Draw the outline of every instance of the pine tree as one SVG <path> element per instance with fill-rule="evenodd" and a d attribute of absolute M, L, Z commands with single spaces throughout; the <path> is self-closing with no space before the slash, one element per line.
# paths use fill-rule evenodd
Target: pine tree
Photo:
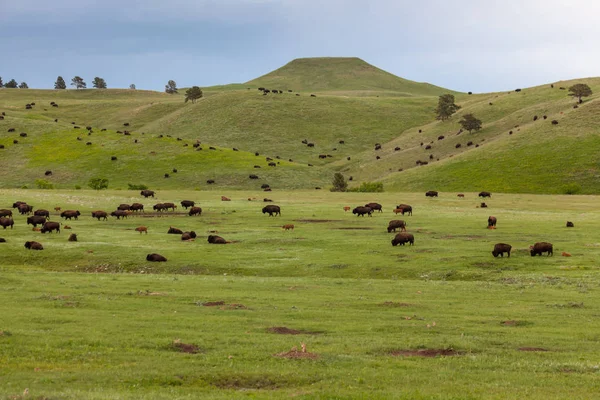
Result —
<path fill-rule="evenodd" d="M 169 80 L 167 85 L 165 87 L 165 92 L 171 94 L 179 93 L 178 92 L 176 82 L 173 80 Z"/>
<path fill-rule="evenodd" d="M 58 76 L 54 86 L 55 89 L 65 89 L 67 88 L 66 83 L 63 78 L 62 76 Z"/>
<path fill-rule="evenodd" d="M 333 180 L 332 182 L 333 186 L 330 190 L 330 191 L 335 192 L 345 192 L 347 189 L 348 184 L 347 183 L 344 177 L 340 172 L 334 174 Z"/>
<path fill-rule="evenodd" d="M 21 82 L 18 87 L 21 89 L 27 89 L 29 88 L 26 82 Z"/>
<path fill-rule="evenodd" d="M 196 103 L 197 99 L 202 98 L 203 94 L 202 89 L 197 86 L 193 86 L 193 87 L 187 90 L 185 94 L 185 100 L 186 104 L 191 99 L 192 103 Z"/>
<path fill-rule="evenodd" d="M 136 90 L 136 85 L 134 84 L 130 84 L 129 89 L 134 90 Z"/>
<path fill-rule="evenodd" d="M 10 81 L 6 83 L 4 87 L 7 88 L 18 88 L 18 84 L 16 80 L 15 79 L 11 79 Z"/>
<path fill-rule="evenodd" d="M 86 88 L 87 85 L 86 84 L 82 77 L 76 76 L 73 79 L 72 77 L 71 85 L 76 87 L 76 89 Z"/>
<path fill-rule="evenodd" d="M 95 77 L 93 81 L 93 87 L 99 89 L 106 89 L 107 87 L 107 85 L 104 79 L 99 77 Z"/>

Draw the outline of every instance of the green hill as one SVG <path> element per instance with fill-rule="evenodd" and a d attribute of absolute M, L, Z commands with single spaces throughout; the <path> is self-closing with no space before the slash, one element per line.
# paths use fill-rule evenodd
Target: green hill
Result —
<path fill-rule="evenodd" d="M 337 92 L 358 91 L 360 95 L 392 95 L 415 96 L 436 96 L 453 91 L 425 83 L 419 83 L 401 78 L 380 69 L 358 58 L 304 58 L 294 60 L 282 67 L 274 71 L 246 83 L 248 85 L 273 89 L 307 92 Z"/>

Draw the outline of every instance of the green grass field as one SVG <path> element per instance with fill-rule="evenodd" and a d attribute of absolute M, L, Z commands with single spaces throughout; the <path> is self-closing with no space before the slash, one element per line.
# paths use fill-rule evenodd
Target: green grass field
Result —
<path fill-rule="evenodd" d="M 474 192 L 458 199 L 455 192 L 441 192 L 439 198 L 426 198 L 423 193 L 332 193 L 324 191 L 273 191 L 267 195 L 283 208 L 281 218 L 261 214 L 263 191 L 158 191 L 156 199 L 144 199 L 135 191 L 0 190 L 0 208 L 9 208 L 17 199 L 44 209 L 78 209 L 83 214 L 78 221 L 64 221 L 61 234 L 42 234 L 25 225 L 25 216 L 15 216 L 15 229 L 0 230 L 3 253 L 0 273 L 0 399 L 89 399 L 296 398 L 503 399 L 594 398 L 599 389 L 598 304 L 600 237 L 596 228 L 600 220 L 597 196 L 560 196 L 493 194 L 486 209 L 476 208 L 481 201 Z M 194 199 L 204 210 L 200 217 L 169 213 L 139 215 L 123 220 L 96 221 L 90 217 L 92 209 L 114 210 L 119 203 L 142 202 L 148 210 L 156 202 L 177 201 Z M 391 219 L 405 219 L 416 245 L 392 247 L 386 228 Z M 381 202 L 384 212 L 360 218 L 343 211 L 343 206 L 357 206 L 373 201 Z M 528 247 L 539 240 L 554 243 L 554 257 L 530 257 Z M 178 236 L 166 234 L 170 225 L 199 234 L 194 242 L 182 242 Z M 513 245 L 512 257 L 494 258 L 490 251 L 498 241 Z M 413 216 L 397 216 L 391 211 L 398 202 L 413 205 Z M 233 243 L 209 246 L 205 237 L 214 231 Z M 144 255 L 154 252 L 167 256 L 167 263 L 147 263 Z M 22 244 L 29 239 L 43 243 L 44 251 L 27 251 Z M 298 331 L 296 336 L 273 333 L 275 326 Z M 497 230 L 486 229 L 488 215 L 498 217 Z M 140 225 L 148 226 L 148 236 L 133 229 Z M 69 233 L 77 233 L 79 242 L 67 242 Z M 282 224 L 295 224 L 294 231 L 283 231 Z M 231 197 L 231 202 L 221 202 L 220 195 Z M 180 347 L 195 350 L 195 354 L 182 352 Z M 566 221 L 574 222 L 575 228 L 565 228 Z M 203 306 L 208 302 L 224 302 L 215 306 Z"/>

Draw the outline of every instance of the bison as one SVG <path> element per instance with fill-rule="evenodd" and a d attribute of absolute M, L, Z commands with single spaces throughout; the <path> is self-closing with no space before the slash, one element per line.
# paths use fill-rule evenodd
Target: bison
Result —
<path fill-rule="evenodd" d="M 181 240 L 184 241 L 194 239 L 198 236 L 197 235 L 194 230 L 190 232 L 184 232 L 181 237 Z"/>
<path fill-rule="evenodd" d="M 510 257 L 510 254 L 512 247 L 511 245 L 503 243 L 499 243 L 494 246 L 494 248 L 492 252 L 493 256 L 497 257 L 499 254 L 502 258 L 504 253 L 507 253 L 507 256 Z"/>
<path fill-rule="evenodd" d="M 208 238 L 208 243 L 213 244 L 227 244 L 228 242 L 223 238 L 219 236 L 215 235 L 209 235 Z"/>
<path fill-rule="evenodd" d="M 19 213 L 22 215 L 26 215 L 30 214 L 33 210 L 33 206 L 23 203 L 18 206 Z"/>
<path fill-rule="evenodd" d="M 68 239 L 69 242 L 74 242 L 78 241 L 77 236 L 77 234 L 74 233 L 70 234 L 70 235 Z"/>
<path fill-rule="evenodd" d="M 128 213 L 127 211 L 123 210 L 118 210 L 111 212 L 110 216 L 117 217 L 118 220 L 122 218 L 127 218 L 129 214 Z"/>
<path fill-rule="evenodd" d="M 290 230 L 294 230 L 294 224 L 286 224 L 282 226 L 282 229 L 287 230 L 285 231 Z"/>
<path fill-rule="evenodd" d="M 199 215 L 197 216 L 201 215 L 202 211 L 203 210 L 199 207 L 193 206 L 195 207 L 191 207 L 190 210 L 188 214 L 190 216 Z"/>
<path fill-rule="evenodd" d="M 343 208 L 345 212 L 352 210 L 350 209 L 352 208 L 348 206 L 344 206 Z"/>
<path fill-rule="evenodd" d="M 65 210 L 60 214 L 61 218 L 65 218 L 66 220 L 70 220 L 73 218 L 76 220 L 79 218 L 77 217 L 81 215 L 79 211 L 73 210 Z"/>
<path fill-rule="evenodd" d="M 34 211 L 34 216 L 43 216 L 47 218 L 48 219 L 50 218 L 50 214 L 48 210 L 41 209 L 37 209 L 39 210 Z"/>
<path fill-rule="evenodd" d="M 179 229 L 171 226 L 168 231 L 167 233 L 170 234 L 182 234 L 183 232 Z"/>
<path fill-rule="evenodd" d="M 130 211 L 136 211 L 134 212 L 140 211 L 144 212 L 144 208 L 143 204 L 139 203 L 133 203 L 130 207 Z"/>
<path fill-rule="evenodd" d="M 0 217 L 12 217 L 12 211 L 7 209 L 0 209 Z"/>
<path fill-rule="evenodd" d="M 36 228 L 39 223 L 39 225 L 43 225 L 47 220 L 48 219 L 44 216 L 38 216 L 34 215 L 34 216 L 27 217 L 27 225 L 32 225 Z"/>
<path fill-rule="evenodd" d="M 27 241 L 26 243 L 25 241 L 24 247 L 30 250 L 43 250 L 43 248 L 42 244 L 39 243 L 34 241 Z"/>
<path fill-rule="evenodd" d="M 497 222 L 497 218 L 493 216 L 489 216 L 488 219 L 488 228 L 495 227 Z"/>
<path fill-rule="evenodd" d="M 144 233 L 147 234 L 148 232 L 148 228 L 145 226 L 140 226 L 135 228 L 135 231 L 139 232 L 140 234 Z"/>
<path fill-rule="evenodd" d="M 268 205 L 262 208 L 262 213 L 264 214 L 268 213 L 270 217 L 274 215 L 273 214 L 281 216 L 280 209 L 280 207 L 276 205 Z"/>
<path fill-rule="evenodd" d="M 378 210 L 381 214 L 382 210 L 382 205 L 378 203 L 369 203 L 364 206 L 372 209 L 373 210 Z"/>
<path fill-rule="evenodd" d="M 117 210 L 121 210 L 126 211 L 130 210 L 131 206 L 128 204 L 120 204 L 117 208 Z"/>
<path fill-rule="evenodd" d="M 532 257 L 538 255 L 542 256 L 542 253 L 547 252 L 548 257 L 549 256 L 553 255 L 553 246 L 551 243 L 545 242 L 538 242 L 531 246 L 530 247 L 530 253 Z"/>
<path fill-rule="evenodd" d="M 196 206 L 194 201 L 186 200 L 184 200 L 180 203 L 183 208 L 187 210 L 187 208 Z"/>
<path fill-rule="evenodd" d="M 153 254 L 148 254 L 146 257 L 146 261 L 153 262 L 165 262 L 168 260 L 163 256 L 162 255 L 155 253 L 151 253 Z"/>
<path fill-rule="evenodd" d="M 570 221 L 567 221 L 566 226 L 567 227 L 574 227 L 574 223 Z"/>
<path fill-rule="evenodd" d="M 406 231 L 406 225 L 405 221 L 401 220 L 391 220 L 388 225 L 387 230 L 388 233 L 395 232 L 397 228 L 401 229 L 401 233 Z"/>
<path fill-rule="evenodd" d="M 92 211 L 92 216 L 93 218 L 97 218 L 100 222 L 100 220 L 102 217 L 106 222 L 108 214 L 104 211 L 99 210 L 97 211 Z"/>
<path fill-rule="evenodd" d="M 481 192 L 480 192 L 478 196 L 483 198 L 488 197 L 488 198 L 491 197 L 491 193 L 489 192 L 483 191 Z"/>
<path fill-rule="evenodd" d="M 396 235 L 393 240 L 392 238 L 391 245 L 396 246 L 399 244 L 403 246 L 407 243 L 410 243 L 410 245 L 414 245 L 414 237 L 411 233 L 402 232 L 397 234 Z"/>
<path fill-rule="evenodd" d="M 9 225 L 13 230 L 14 222 L 13 218 L 10 217 L 6 218 L 0 217 L 0 226 L 2 226 L 5 230 Z"/>
<path fill-rule="evenodd" d="M 429 191 L 425 193 L 426 197 L 438 197 L 438 192 L 436 191 Z"/>
<path fill-rule="evenodd" d="M 154 198 L 154 196 L 155 192 L 151 190 L 142 190 L 140 193 L 140 195 L 145 197 L 146 198 L 150 197 Z"/>
<path fill-rule="evenodd" d="M 366 214 L 368 214 L 369 216 L 373 216 L 372 215 L 373 210 L 369 207 L 364 206 L 360 206 L 353 209 L 352 213 L 357 215 L 358 216 L 363 216 Z"/>
<path fill-rule="evenodd" d="M 52 233 L 53 230 L 56 230 L 58 234 L 59 232 L 60 234 L 60 223 L 58 222 L 51 222 L 49 221 L 44 223 L 41 229 L 41 233 L 43 234 L 47 232 Z"/>
<path fill-rule="evenodd" d="M 396 210 L 401 210 L 402 215 L 404 215 L 406 213 L 411 216 L 412 216 L 412 206 L 411 206 L 407 204 L 401 204 L 396 207 Z M 396 213 L 397 215 L 397 212 Z"/>

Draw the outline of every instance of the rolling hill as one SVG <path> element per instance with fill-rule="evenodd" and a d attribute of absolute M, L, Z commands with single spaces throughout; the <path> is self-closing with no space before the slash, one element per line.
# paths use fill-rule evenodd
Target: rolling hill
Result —
<path fill-rule="evenodd" d="M 365 181 L 383 181 L 387 190 L 492 191 L 542 193 L 600 193 L 599 167 L 600 143 L 597 121 L 600 114 L 600 78 L 582 79 L 508 92 L 469 95 L 399 78 L 355 58 L 297 59 L 279 69 L 247 83 L 204 88 L 205 96 L 197 104 L 184 103 L 182 93 L 174 95 L 140 90 L 40 90 L 0 89 L 0 112 L 6 113 L 0 127 L 0 188 L 35 187 L 36 179 L 45 179 L 59 188 L 83 187 L 90 177 L 107 176 L 113 188 L 127 189 L 127 184 L 145 184 L 153 188 L 227 188 L 258 189 L 266 182 L 274 188 L 306 189 L 329 186 L 334 171 L 353 177 L 352 185 Z M 454 93 L 461 110 L 448 121 L 436 121 L 434 111 L 439 93 Z M 577 107 L 565 89 L 577 82 L 587 83 L 595 93 Z M 465 113 L 473 113 L 483 121 L 483 129 L 474 133 L 460 132 L 459 120 Z M 280 94 L 264 94 L 256 89 L 261 86 L 285 91 Z M 268 167 L 268 156 L 278 166 Z M 251 174 L 257 174 L 260 179 L 248 179 Z M 212 186 L 205 183 L 210 179 L 217 181 Z M 381 144 L 381 150 L 374 150 L 375 143 Z M 24 106 L 35 102 L 31 110 Z M 93 128 L 89 137 L 86 126 Z M 303 141 L 315 144 L 309 148 Z M 417 160 L 428 164 L 419 166 Z"/>

